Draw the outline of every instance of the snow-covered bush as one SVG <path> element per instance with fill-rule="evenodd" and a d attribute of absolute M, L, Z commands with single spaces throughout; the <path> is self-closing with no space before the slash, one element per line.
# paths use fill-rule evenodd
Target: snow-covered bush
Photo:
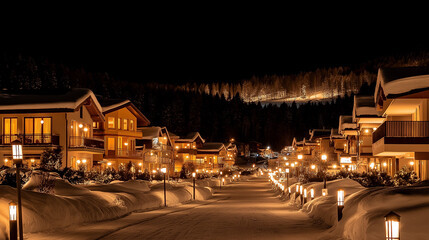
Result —
<path fill-rule="evenodd" d="M 85 174 L 83 171 L 75 170 L 74 170 L 70 168 L 65 168 L 63 171 L 63 175 L 62 177 L 70 182 L 70 183 L 75 184 L 83 183 L 85 178 Z"/>
<path fill-rule="evenodd" d="M 418 183 L 420 180 L 415 172 L 411 170 L 410 170 L 405 166 L 401 169 L 394 175 L 393 180 L 393 184 L 396 186 L 401 186 L 405 185 L 409 186 L 415 183 Z"/>
<path fill-rule="evenodd" d="M 62 162 L 62 151 L 61 147 L 58 147 L 53 149 L 47 148 L 42 152 L 41 157 L 40 167 L 47 170 L 51 171 L 55 170 L 57 171 L 61 168 Z"/>
<path fill-rule="evenodd" d="M 15 168 L 11 168 L 7 167 L 2 170 L 0 170 L 0 185 L 8 185 L 12 187 L 16 188 L 16 172 Z M 25 184 L 29 179 L 29 177 L 31 173 L 32 172 L 25 168 L 22 168 L 20 173 L 21 177 L 21 185 Z"/>

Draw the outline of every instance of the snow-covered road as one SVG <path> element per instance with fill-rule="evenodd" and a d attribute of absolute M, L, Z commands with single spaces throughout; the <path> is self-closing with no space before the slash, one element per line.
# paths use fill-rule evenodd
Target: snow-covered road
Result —
<path fill-rule="evenodd" d="M 224 239 L 317 239 L 320 233 L 324 231 L 326 227 L 316 224 L 304 213 L 297 211 L 294 207 L 289 207 L 281 202 L 271 189 L 266 178 L 252 178 L 247 181 L 233 183 L 215 195 L 213 202 L 192 208 L 163 215 L 121 229 L 104 236 L 100 239 Z"/>

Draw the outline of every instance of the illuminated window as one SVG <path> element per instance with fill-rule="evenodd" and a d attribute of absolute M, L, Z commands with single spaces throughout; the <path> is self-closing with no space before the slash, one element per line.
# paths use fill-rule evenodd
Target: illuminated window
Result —
<path fill-rule="evenodd" d="M 123 119 L 123 130 L 128 130 L 128 119 Z"/>
<path fill-rule="evenodd" d="M 115 150 L 115 138 L 110 138 L 110 136 L 107 140 L 108 144 L 108 150 Z"/>
<path fill-rule="evenodd" d="M 130 120 L 130 131 L 133 131 L 134 129 L 134 121 L 132 120 Z"/>
<path fill-rule="evenodd" d="M 121 118 L 119 118 L 118 117 L 117 122 L 118 129 L 121 129 Z"/>
<path fill-rule="evenodd" d="M 51 143 L 51 119 L 50 117 L 48 118 L 25 118 L 24 123 L 24 127 L 25 141 L 28 143 Z"/>
<path fill-rule="evenodd" d="M 108 117 L 108 128 L 113 129 L 115 128 L 115 118 L 113 117 Z"/>
<path fill-rule="evenodd" d="M 17 118 L 4 118 L 4 143 L 9 143 L 17 139 Z"/>
<path fill-rule="evenodd" d="M 93 128 L 95 129 L 99 129 L 99 122 L 93 122 Z"/>

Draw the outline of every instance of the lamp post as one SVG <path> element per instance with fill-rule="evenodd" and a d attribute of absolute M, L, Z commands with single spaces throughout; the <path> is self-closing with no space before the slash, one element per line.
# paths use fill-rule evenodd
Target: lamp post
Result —
<path fill-rule="evenodd" d="M 12 240 L 17 240 L 17 207 L 16 203 L 12 202 L 10 202 L 9 205 L 9 239 Z"/>
<path fill-rule="evenodd" d="M 304 205 L 307 201 L 307 189 L 304 189 L 303 191 L 304 195 L 303 193 L 304 197 L 304 199 L 303 203 Z"/>
<path fill-rule="evenodd" d="M 16 184 L 17 190 L 18 210 L 18 221 L 19 239 L 23 239 L 22 215 L 21 191 L 21 185 L 20 168 L 22 164 L 23 155 L 22 148 L 22 143 L 18 140 L 14 140 L 16 141 L 11 142 L 12 150 L 13 161 L 16 166 Z"/>
<path fill-rule="evenodd" d="M 194 172 L 192 173 L 193 181 L 193 200 L 195 200 L 195 187 L 196 177 L 196 173 Z"/>
<path fill-rule="evenodd" d="M 400 238 L 400 216 L 394 212 L 392 211 L 385 215 L 385 222 L 386 240 L 399 240 Z"/>
<path fill-rule="evenodd" d="M 339 222 L 342 218 L 342 211 L 344 207 L 344 202 L 345 194 L 344 190 L 340 189 L 337 192 L 337 198 L 338 214 L 338 220 Z"/>
<path fill-rule="evenodd" d="M 163 173 L 164 177 L 164 204 L 165 208 L 167 206 L 166 199 L 166 168 L 161 168 L 161 172 Z"/>
<path fill-rule="evenodd" d="M 299 187 L 299 192 L 301 204 L 303 201 L 303 187 L 301 184 Z"/>
<path fill-rule="evenodd" d="M 324 189 L 326 189 L 326 169 L 327 155 L 325 154 L 324 153 L 321 157 L 322 160 L 324 164 L 323 165 L 323 172 L 324 174 L 323 173 L 324 183 Z"/>
<path fill-rule="evenodd" d="M 287 189 L 289 186 L 289 170 L 290 172 L 289 168 L 287 168 L 285 169 L 287 176 Z"/>

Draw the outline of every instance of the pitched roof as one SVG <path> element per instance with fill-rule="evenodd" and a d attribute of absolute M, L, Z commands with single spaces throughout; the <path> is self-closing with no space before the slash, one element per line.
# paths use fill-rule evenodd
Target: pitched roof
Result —
<path fill-rule="evenodd" d="M 79 106 L 85 105 L 93 118 L 104 120 L 104 116 L 102 114 L 102 108 L 95 95 L 90 89 L 80 88 L 75 88 L 70 90 L 64 91 L 38 92 L 24 93 L 26 92 L 16 93 L 0 93 L 0 112 L 7 113 L 45 112 L 74 112 Z"/>
<path fill-rule="evenodd" d="M 341 132 L 344 130 L 353 130 L 357 129 L 357 125 L 354 121 L 353 123 L 353 117 L 349 115 L 340 115 L 339 120 L 339 127 L 338 131 Z"/>
<path fill-rule="evenodd" d="M 331 131 L 331 129 L 312 129 L 314 130 L 310 130 L 310 136 L 309 140 L 312 141 L 313 141 L 317 138 L 330 137 Z"/>
<path fill-rule="evenodd" d="M 116 99 L 110 99 L 100 98 L 100 102 L 102 106 L 103 112 L 103 114 L 107 114 L 114 111 L 118 110 L 122 108 L 126 108 L 137 117 L 137 127 L 149 126 L 150 122 L 143 114 L 130 100 Z"/>
<path fill-rule="evenodd" d="M 205 141 L 198 132 L 192 132 L 186 135 L 186 136 L 182 138 L 182 137 L 176 140 L 176 142 L 193 142 L 198 138 L 200 138 L 203 143 L 205 142 Z"/>
<path fill-rule="evenodd" d="M 379 113 L 377 112 L 376 107 L 373 96 L 359 96 L 355 95 L 354 98 L 353 115 L 353 119 L 357 118 L 368 117 L 380 117 Z"/>
<path fill-rule="evenodd" d="M 204 143 L 202 147 L 198 148 L 197 151 L 206 152 L 210 151 L 211 152 L 217 151 L 216 152 L 220 151 L 225 148 L 224 144 L 219 142 L 206 142 L 208 143 Z"/>
<path fill-rule="evenodd" d="M 161 127 L 143 127 L 140 129 L 142 132 L 142 139 L 150 139 L 157 138 L 161 136 Z"/>
<path fill-rule="evenodd" d="M 429 67 L 412 67 L 390 68 L 380 68 L 378 72 L 377 80 L 374 97 L 374 102 L 377 102 L 377 97 L 380 93 L 380 87 L 383 91 L 384 97 L 388 98 L 392 98 L 417 92 L 424 91 L 429 89 Z"/>

